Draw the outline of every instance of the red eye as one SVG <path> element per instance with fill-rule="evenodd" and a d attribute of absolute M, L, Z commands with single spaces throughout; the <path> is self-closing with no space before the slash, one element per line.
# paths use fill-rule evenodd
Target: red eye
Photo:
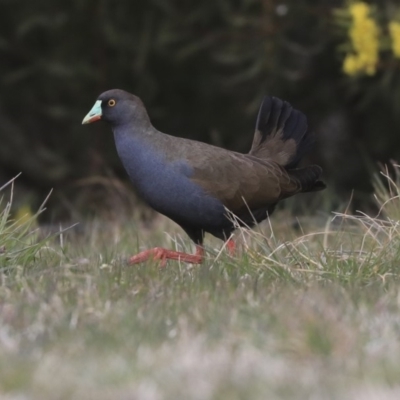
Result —
<path fill-rule="evenodd" d="M 114 107 L 116 103 L 117 102 L 113 99 L 110 99 L 108 102 L 108 106 L 110 107 Z"/>

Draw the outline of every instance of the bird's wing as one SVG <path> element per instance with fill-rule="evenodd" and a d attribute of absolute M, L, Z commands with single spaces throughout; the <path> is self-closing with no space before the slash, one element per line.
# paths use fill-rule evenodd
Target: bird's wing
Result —
<path fill-rule="evenodd" d="M 301 190 L 299 182 L 288 175 L 284 168 L 280 167 L 277 163 L 261 160 L 253 156 L 234 152 L 211 146 L 204 147 L 202 143 L 198 143 L 200 148 L 192 147 L 192 151 L 186 160 L 192 169 L 191 180 L 200 186 L 211 195 L 217 198 L 230 210 L 235 213 L 240 211 L 244 207 L 253 210 L 273 204 L 277 201 Z"/>

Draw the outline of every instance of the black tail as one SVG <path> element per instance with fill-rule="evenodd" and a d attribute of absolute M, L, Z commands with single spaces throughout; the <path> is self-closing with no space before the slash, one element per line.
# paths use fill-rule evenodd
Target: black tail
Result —
<path fill-rule="evenodd" d="M 313 143 L 313 136 L 308 132 L 307 119 L 303 113 L 293 108 L 289 103 L 274 97 L 266 96 L 261 104 L 257 118 L 255 134 L 250 154 L 256 157 L 271 160 L 288 169 L 295 168 L 303 156 L 311 147 Z"/>

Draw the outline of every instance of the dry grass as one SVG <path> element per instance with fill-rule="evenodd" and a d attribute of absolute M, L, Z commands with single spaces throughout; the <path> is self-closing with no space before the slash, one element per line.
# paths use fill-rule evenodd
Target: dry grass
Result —
<path fill-rule="evenodd" d="M 400 297 L 398 288 L 400 259 L 400 203 L 396 193 L 398 183 L 394 180 L 387 191 L 383 186 L 377 187 L 377 197 L 383 208 L 376 219 L 367 216 L 333 215 L 318 219 L 306 218 L 300 222 L 300 229 L 295 230 L 290 217 L 281 211 L 257 232 L 239 231 L 238 236 L 242 252 L 235 258 L 229 257 L 221 248 L 220 241 L 208 240 L 208 258 L 202 267 L 194 267 L 172 262 L 162 271 L 154 264 L 130 267 L 123 260 L 140 248 L 160 244 L 190 251 L 191 245 L 186 238 L 181 239 L 177 228 L 161 217 L 151 230 L 135 226 L 133 221 L 112 222 L 94 221 L 41 241 L 42 234 L 28 222 L 21 224 L 10 220 L 8 204 L 4 204 L 0 222 L 0 398 L 16 400 L 29 399 L 129 399 L 152 400 L 175 399 L 398 399 L 400 394 L 398 379 L 400 371 Z"/>

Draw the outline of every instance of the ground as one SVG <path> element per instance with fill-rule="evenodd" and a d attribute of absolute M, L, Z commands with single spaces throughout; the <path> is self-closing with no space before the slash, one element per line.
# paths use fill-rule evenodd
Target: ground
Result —
<path fill-rule="evenodd" d="M 12 222 L 5 202 L 0 217 L 0 398 L 8 400 L 115 399 L 161 400 L 166 399 L 230 399 L 368 399 L 400 399 L 400 293 L 398 284 L 400 275 L 400 207 L 396 193 L 377 194 L 385 212 L 374 218 L 327 212 L 315 217 L 293 218 L 289 212 L 280 211 L 257 231 L 238 232 L 239 251 L 236 257 L 229 256 L 218 240 L 207 239 L 207 259 L 202 267 L 170 262 L 163 270 L 155 263 L 130 267 L 125 260 L 136 251 L 154 245 L 189 251 L 193 250 L 192 244 L 176 226 L 160 217 L 150 226 L 142 226 L 136 218 L 113 221 L 92 220 L 48 237 L 46 233 L 25 221 L 21 224 Z"/>

